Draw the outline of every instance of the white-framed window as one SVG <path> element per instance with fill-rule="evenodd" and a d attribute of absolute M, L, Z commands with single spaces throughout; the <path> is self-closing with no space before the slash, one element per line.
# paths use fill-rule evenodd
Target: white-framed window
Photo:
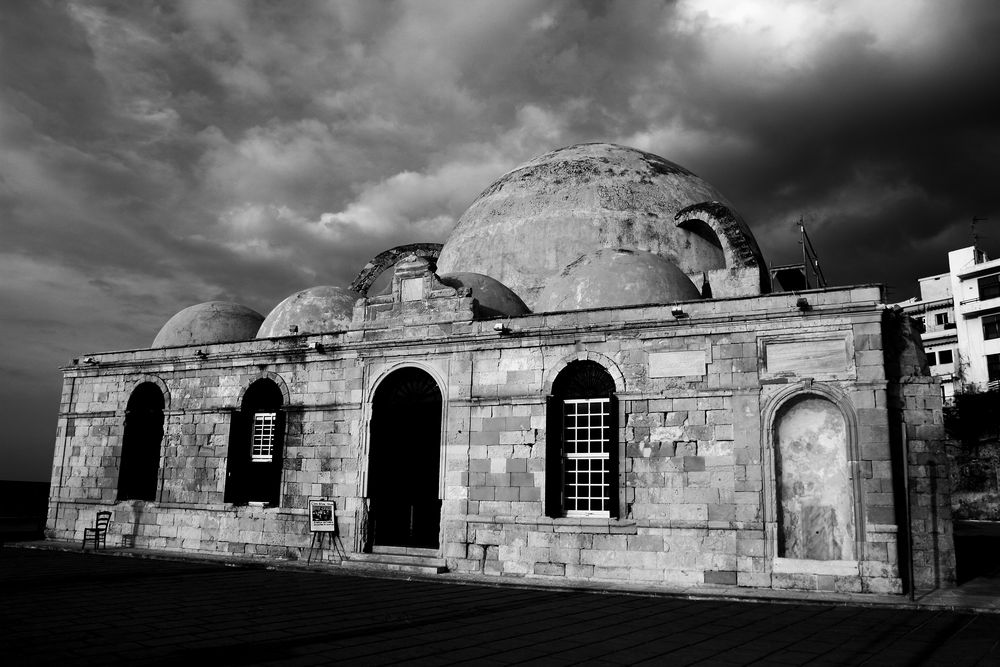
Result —
<path fill-rule="evenodd" d="M 996 274 L 978 279 L 979 300 L 985 300 L 1000 297 L 1000 274 Z"/>
<path fill-rule="evenodd" d="M 264 462 L 269 463 L 273 460 L 277 412 L 259 412 L 254 414 L 252 429 L 252 437 L 251 458 L 252 462 Z"/>
<path fill-rule="evenodd" d="M 949 323 L 949 312 L 944 312 L 935 314 L 935 324 L 939 326 L 945 325 Z"/>
<path fill-rule="evenodd" d="M 988 389 L 993 390 L 1000 389 L 1000 354 L 988 354 L 986 357 L 988 376 Z"/>
<path fill-rule="evenodd" d="M 984 316 L 981 320 L 984 340 L 1000 338 L 1000 315 L 996 314 Z"/>
<path fill-rule="evenodd" d="M 563 447 L 564 467 L 563 504 L 566 516 L 610 517 L 612 487 L 611 478 L 610 443 L 611 403 L 609 398 L 588 398 L 584 399 L 568 399 L 564 400 L 563 429 Z"/>

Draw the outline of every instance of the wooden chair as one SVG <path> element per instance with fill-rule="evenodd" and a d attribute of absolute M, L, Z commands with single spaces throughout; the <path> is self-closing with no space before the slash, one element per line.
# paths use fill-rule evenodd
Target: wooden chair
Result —
<path fill-rule="evenodd" d="M 81 550 L 84 550 L 89 539 L 93 539 L 95 549 L 106 547 L 106 538 L 112 514 L 110 511 L 98 511 L 94 527 L 86 527 Z"/>

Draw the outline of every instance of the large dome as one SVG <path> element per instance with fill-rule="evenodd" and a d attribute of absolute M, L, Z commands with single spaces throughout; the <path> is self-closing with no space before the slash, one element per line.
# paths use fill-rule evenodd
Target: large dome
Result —
<path fill-rule="evenodd" d="M 686 275 L 670 261 L 647 252 L 622 249 L 602 249 L 578 259 L 570 264 L 557 276 L 553 277 L 539 295 L 534 312 L 545 312 L 667 303 L 700 299 L 698 289 Z"/>
<path fill-rule="evenodd" d="M 294 334 L 311 334 L 331 331 L 346 330 L 351 322 L 354 304 L 362 295 L 345 288 L 333 286 L 318 286 L 298 292 L 286 298 L 270 312 L 257 333 L 257 338 L 265 338 L 286 336 Z"/>
<path fill-rule="evenodd" d="M 219 301 L 212 301 L 188 307 L 174 315 L 161 329 L 153 341 L 152 347 L 156 348 L 242 341 L 253 339 L 264 319 L 263 315 L 241 304 Z"/>
<path fill-rule="evenodd" d="M 549 152 L 511 171 L 487 188 L 463 215 L 443 248 L 437 263 L 439 273 L 472 272 L 490 275 L 514 290 L 532 309 L 544 284 L 576 258 L 602 248 L 621 248 L 648 251 L 672 261 L 686 274 L 698 281 L 705 272 L 732 269 L 734 250 L 764 265 L 752 235 L 717 190 L 688 170 L 653 154 L 613 144 L 581 144 Z M 732 288 L 760 292 L 760 280 L 754 284 Z M 724 219 L 725 232 L 720 236 L 719 216 Z"/>

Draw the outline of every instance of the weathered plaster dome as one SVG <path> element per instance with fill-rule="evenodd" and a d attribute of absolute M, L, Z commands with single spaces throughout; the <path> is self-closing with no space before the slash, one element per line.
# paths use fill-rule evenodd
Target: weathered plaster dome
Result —
<path fill-rule="evenodd" d="M 581 144 L 546 153 L 511 171 L 487 188 L 462 216 L 442 250 L 437 263 L 439 273 L 474 272 L 492 276 L 515 291 L 533 311 L 543 285 L 576 258 L 602 248 L 622 248 L 648 251 L 670 260 L 694 280 L 711 271 L 714 297 L 761 293 L 763 260 L 749 229 L 715 188 L 681 166 L 647 152 L 611 144 Z M 730 273 L 750 267 L 745 276 Z"/>
<path fill-rule="evenodd" d="M 269 313 L 256 335 L 258 339 L 285 336 L 293 334 L 308 334 L 347 329 L 352 319 L 354 304 L 362 295 L 348 289 L 335 286 L 317 286 L 296 293 L 286 298 Z"/>
<path fill-rule="evenodd" d="M 530 311 L 519 296 L 500 282 L 488 276 L 476 273 L 461 272 L 438 276 L 440 281 L 447 286 L 454 288 L 470 288 L 472 297 L 478 301 L 478 315 L 482 317 L 515 316 L 528 314 Z"/>
<path fill-rule="evenodd" d="M 699 299 L 700 295 L 696 286 L 678 267 L 668 260 L 648 252 L 625 249 L 602 249 L 579 258 L 570 264 L 557 276 L 553 277 L 541 292 L 536 303 L 535 312 L 544 312 L 666 303 Z"/>
<path fill-rule="evenodd" d="M 221 343 L 253 339 L 265 316 L 241 304 L 219 301 L 210 301 L 185 308 L 173 316 L 161 329 L 153 341 L 152 348 Z"/>

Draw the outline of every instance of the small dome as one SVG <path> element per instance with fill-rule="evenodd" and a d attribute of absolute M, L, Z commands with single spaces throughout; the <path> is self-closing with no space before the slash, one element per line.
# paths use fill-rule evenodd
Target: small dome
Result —
<path fill-rule="evenodd" d="M 173 316 L 161 329 L 153 341 L 152 348 L 156 348 L 252 340 L 264 319 L 263 315 L 241 304 L 219 301 L 210 301 L 185 308 Z"/>
<path fill-rule="evenodd" d="M 700 294 L 693 282 L 672 262 L 648 252 L 624 249 L 603 249 L 581 257 L 563 269 L 559 275 L 550 280 L 540 294 L 534 312 L 545 312 L 666 303 L 699 299 Z"/>
<path fill-rule="evenodd" d="M 528 314 L 530 311 L 519 296 L 502 283 L 486 275 L 475 273 L 462 272 L 442 275 L 437 277 L 444 284 L 453 288 L 470 288 L 472 297 L 478 301 L 478 316 L 485 318 L 504 316 L 510 317 Z"/>
<path fill-rule="evenodd" d="M 256 334 L 256 338 L 267 338 L 301 334 L 310 334 L 347 329 L 352 319 L 354 304 L 362 295 L 345 288 L 333 286 L 318 286 L 298 292 L 286 298 L 271 311 Z"/>

